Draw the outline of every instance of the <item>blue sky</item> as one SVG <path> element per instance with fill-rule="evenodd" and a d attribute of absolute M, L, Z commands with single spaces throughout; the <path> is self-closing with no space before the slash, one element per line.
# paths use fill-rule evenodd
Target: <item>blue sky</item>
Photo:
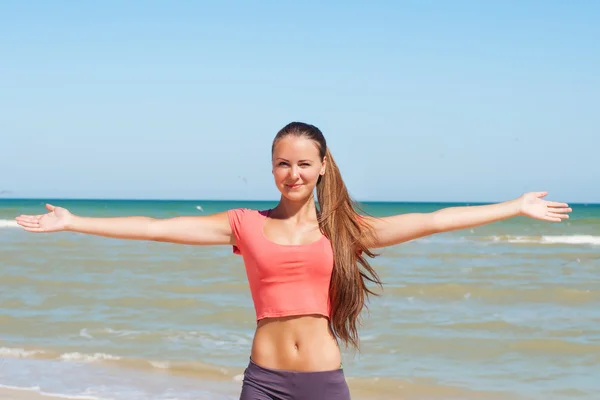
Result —
<path fill-rule="evenodd" d="M 440 1 L 383 2 L 242 2 L 142 1 L 65 2 L 0 2 L 0 190 L 10 191 L 2 196 L 30 197 L 217 199 L 277 199 L 270 171 L 270 145 L 276 131 L 291 120 L 310 122 L 322 128 L 352 195 L 359 200 L 415 201 L 501 201 L 531 190 L 548 190 L 552 199 L 571 202 L 600 202 L 600 112 L 600 3 L 591 1 Z"/>

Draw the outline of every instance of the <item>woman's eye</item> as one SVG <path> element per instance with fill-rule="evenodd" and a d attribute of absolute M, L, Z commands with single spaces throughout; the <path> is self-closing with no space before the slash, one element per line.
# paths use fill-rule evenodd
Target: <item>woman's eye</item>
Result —
<path fill-rule="evenodd" d="M 302 164 L 298 164 L 302 167 L 308 167 L 311 165 L 308 163 L 300 163 Z M 289 164 L 286 162 L 280 162 L 279 161 L 278 166 L 285 166 Z"/>

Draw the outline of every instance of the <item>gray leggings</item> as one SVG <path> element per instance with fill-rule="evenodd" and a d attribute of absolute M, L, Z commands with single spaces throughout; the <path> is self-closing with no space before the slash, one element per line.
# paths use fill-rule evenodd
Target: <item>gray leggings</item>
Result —
<path fill-rule="evenodd" d="M 351 400 L 350 392 L 342 369 L 320 372 L 300 372 L 269 369 L 258 365 L 251 360 L 245 370 L 240 400 Z"/>

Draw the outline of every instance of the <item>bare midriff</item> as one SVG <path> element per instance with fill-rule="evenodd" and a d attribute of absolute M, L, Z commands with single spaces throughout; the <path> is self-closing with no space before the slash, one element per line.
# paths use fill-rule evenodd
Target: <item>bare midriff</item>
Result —
<path fill-rule="evenodd" d="M 328 319 L 319 315 L 308 315 L 279 318 L 266 318 L 259 321 L 254 338 L 251 355 L 252 360 L 264 368 L 303 372 L 329 371 L 339 369 L 341 364 L 341 355 L 337 341 L 330 329 Z"/>

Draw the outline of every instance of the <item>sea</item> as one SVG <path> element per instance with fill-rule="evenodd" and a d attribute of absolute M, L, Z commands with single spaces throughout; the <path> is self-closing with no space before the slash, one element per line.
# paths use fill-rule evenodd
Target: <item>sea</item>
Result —
<path fill-rule="evenodd" d="M 24 232 L 13 220 L 20 214 L 44 214 L 46 201 L 68 209 L 78 215 L 104 217 L 135 215 L 165 218 L 187 215 L 207 215 L 233 208 L 269 209 L 276 202 L 28 199 L 0 199 L 0 385 L 74 398 L 128 400 L 233 400 L 239 398 L 243 371 L 248 363 L 256 322 L 242 258 L 233 254 L 231 246 L 197 246 L 113 239 L 67 232 L 44 234 Z M 480 227 L 440 234 L 379 250 L 380 255 L 371 261 L 385 284 L 379 296 L 372 297 L 362 317 L 360 350 L 343 349 L 344 370 L 354 399 L 576 399 L 585 400 L 600 399 L 600 204 L 572 204 L 571 219 L 556 224 L 519 217 Z M 361 203 L 365 211 L 374 216 L 431 211 L 473 203 Z"/>

